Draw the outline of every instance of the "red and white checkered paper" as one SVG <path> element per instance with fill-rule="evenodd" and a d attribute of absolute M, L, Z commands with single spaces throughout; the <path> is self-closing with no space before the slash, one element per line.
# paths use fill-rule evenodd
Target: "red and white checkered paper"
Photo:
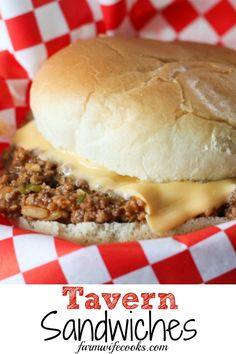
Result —
<path fill-rule="evenodd" d="M 9 136 L 23 121 L 28 108 L 28 94 L 31 82 L 42 63 L 52 54 L 70 43 L 82 38 L 94 37 L 98 34 L 137 36 L 166 40 L 190 40 L 228 46 L 236 49 L 236 1 L 202 0 L 181 1 L 165 0 L 42 0 L 0 0 L 0 153 L 9 143 Z M 208 228 L 191 234 L 162 239 L 118 244 L 107 244 L 84 247 L 47 235 L 43 235 L 12 227 L 6 219 L 0 218 L 0 282 L 5 283 L 161 283 L 236 283 L 236 221 Z"/>

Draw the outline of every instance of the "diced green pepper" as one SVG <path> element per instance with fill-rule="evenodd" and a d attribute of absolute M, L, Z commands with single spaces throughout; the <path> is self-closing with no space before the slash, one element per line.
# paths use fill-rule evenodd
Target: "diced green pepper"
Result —
<path fill-rule="evenodd" d="M 40 185 L 31 184 L 27 184 L 25 185 L 20 185 L 22 186 L 18 187 L 18 191 L 23 194 L 29 194 L 31 192 L 40 192 L 42 190 L 42 186 Z"/>
<path fill-rule="evenodd" d="M 86 193 L 84 192 L 85 193 L 81 193 L 77 196 L 76 200 L 77 204 L 81 204 L 85 199 L 86 197 Z"/>
<path fill-rule="evenodd" d="M 28 190 L 31 192 L 40 192 L 42 190 L 42 186 L 40 185 L 33 184 L 29 184 L 28 186 Z"/>

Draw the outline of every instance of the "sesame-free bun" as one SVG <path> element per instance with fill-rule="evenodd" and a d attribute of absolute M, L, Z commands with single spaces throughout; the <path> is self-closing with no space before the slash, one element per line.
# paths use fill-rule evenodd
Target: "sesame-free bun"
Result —
<path fill-rule="evenodd" d="M 15 220 L 16 226 L 26 229 L 57 236 L 64 239 L 84 245 L 92 244 L 116 242 L 128 242 L 132 241 L 153 239 L 170 236 L 190 233 L 207 227 L 229 221 L 227 218 L 219 217 L 201 217 L 189 220 L 185 223 L 161 236 L 152 232 L 147 224 L 135 223 L 116 223 L 118 222 L 100 224 L 93 222 L 83 222 L 76 224 L 70 224 L 66 225 L 55 221 L 29 221 L 22 217 Z"/>
<path fill-rule="evenodd" d="M 55 146 L 70 150 L 91 161 L 123 175 L 133 176 L 143 180 L 151 180 L 159 182 L 178 180 L 215 180 L 236 176 L 236 54 L 233 50 L 201 44 L 178 42 L 161 42 L 152 40 L 124 38 L 111 38 L 104 37 L 88 40 L 81 40 L 57 53 L 45 63 L 34 81 L 31 91 L 31 106 L 38 128 L 47 140 Z"/>

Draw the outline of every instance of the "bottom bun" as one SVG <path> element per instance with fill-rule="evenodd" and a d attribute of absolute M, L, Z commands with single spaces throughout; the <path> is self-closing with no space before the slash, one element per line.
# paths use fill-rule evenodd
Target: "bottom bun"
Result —
<path fill-rule="evenodd" d="M 157 235 L 152 232 L 147 224 L 133 223 L 115 223 L 117 222 L 110 223 L 98 224 L 94 222 L 84 222 L 77 224 L 70 224 L 66 225 L 55 221 L 29 221 L 22 217 L 17 220 L 16 226 L 26 229 L 58 236 L 61 238 L 75 242 L 84 245 L 95 244 L 100 243 L 121 242 L 152 239 L 163 237 Z M 229 221 L 227 218 L 217 217 L 199 217 L 188 221 L 184 224 L 173 230 L 165 234 L 164 237 L 189 233 L 214 225 Z"/>

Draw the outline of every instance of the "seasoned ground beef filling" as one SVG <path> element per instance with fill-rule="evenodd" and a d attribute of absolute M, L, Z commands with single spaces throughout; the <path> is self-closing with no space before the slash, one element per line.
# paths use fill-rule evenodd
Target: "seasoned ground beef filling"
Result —
<path fill-rule="evenodd" d="M 35 156 L 32 152 L 27 151 L 20 147 L 14 147 L 10 152 L 3 154 L 5 169 L 4 173 L 0 178 L 0 212 L 11 218 L 23 216 L 30 220 L 39 220 L 58 221 L 66 224 L 93 221 L 98 223 L 113 222 L 132 222 L 136 221 L 141 222 L 145 222 L 145 206 L 143 201 L 137 198 L 132 197 L 126 200 L 118 196 L 112 196 L 107 193 L 103 193 L 91 190 L 86 182 L 82 180 L 63 176 L 57 164 L 49 161 L 44 161 Z"/>
<path fill-rule="evenodd" d="M 0 178 L 0 212 L 10 218 L 18 217 L 23 215 L 29 220 L 37 220 L 58 221 L 66 224 L 93 221 L 98 223 L 113 222 L 145 222 L 145 205 L 143 201 L 137 198 L 133 197 L 127 200 L 121 197 L 91 190 L 86 181 L 64 176 L 56 163 L 41 160 L 31 152 L 27 151 L 20 147 L 13 147 L 11 150 L 3 155 L 5 171 Z M 236 191 L 228 203 L 213 211 L 206 211 L 202 216 L 217 216 L 226 217 L 232 219 L 236 219 Z"/>

